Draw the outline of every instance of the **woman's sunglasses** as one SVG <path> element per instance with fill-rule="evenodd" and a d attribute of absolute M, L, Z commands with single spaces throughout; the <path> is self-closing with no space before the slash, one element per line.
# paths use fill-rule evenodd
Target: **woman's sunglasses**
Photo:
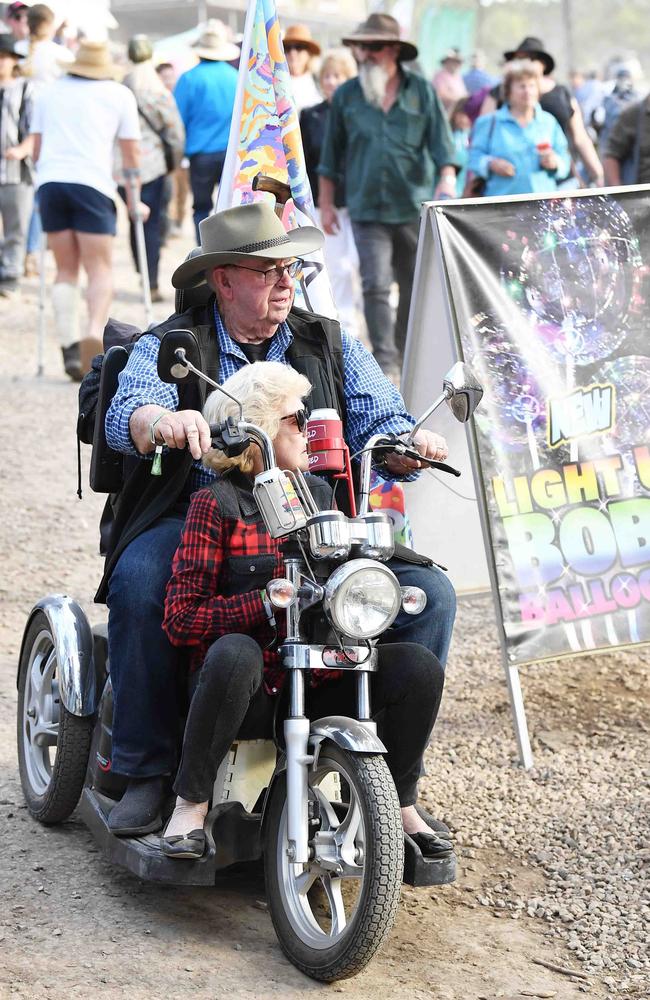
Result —
<path fill-rule="evenodd" d="M 308 418 L 308 414 L 307 410 L 303 408 L 291 414 L 285 416 L 281 418 L 284 421 L 295 420 L 297 428 L 300 433 L 304 433 L 307 426 Z"/>

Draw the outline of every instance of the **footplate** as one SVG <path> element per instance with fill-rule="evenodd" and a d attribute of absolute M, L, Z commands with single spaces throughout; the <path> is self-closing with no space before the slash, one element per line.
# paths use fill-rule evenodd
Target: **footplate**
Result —
<path fill-rule="evenodd" d="M 447 858 L 440 860 L 425 858 L 416 844 L 408 835 L 404 834 L 405 853 L 403 883 L 416 887 L 448 884 L 456 881 L 457 858 L 453 853 Z"/>

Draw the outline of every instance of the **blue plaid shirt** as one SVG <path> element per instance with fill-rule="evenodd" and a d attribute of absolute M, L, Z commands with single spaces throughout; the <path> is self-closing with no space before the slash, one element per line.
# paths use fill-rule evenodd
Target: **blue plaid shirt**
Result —
<path fill-rule="evenodd" d="M 352 453 L 360 451 L 375 433 L 406 433 L 416 422 L 406 410 L 403 399 L 394 385 L 383 373 L 373 357 L 359 342 L 342 331 L 344 374 L 344 388 L 347 408 L 346 439 Z M 105 427 L 107 442 L 114 450 L 127 454 L 138 455 L 129 431 L 129 421 L 132 413 L 139 407 L 155 404 L 172 411 L 178 409 L 178 393 L 175 385 L 162 382 L 157 373 L 157 360 L 160 342 L 155 335 L 143 335 L 137 342 L 124 369 L 119 376 L 118 388 L 107 413 Z M 220 360 L 219 381 L 223 382 L 249 361 L 236 341 L 230 337 L 215 306 L 214 313 Z M 286 353 L 294 339 L 287 322 L 281 324 L 271 339 L 266 360 L 290 364 Z M 197 489 L 214 479 L 214 473 L 204 467 L 200 461 L 195 461 L 192 488 Z M 404 479 L 417 479 L 415 473 Z"/>

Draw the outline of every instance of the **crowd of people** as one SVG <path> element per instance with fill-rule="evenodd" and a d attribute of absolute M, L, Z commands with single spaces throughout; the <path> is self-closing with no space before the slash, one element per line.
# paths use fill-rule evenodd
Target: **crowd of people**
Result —
<path fill-rule="evenodd" d="M 646 181 L 650 173 L 650 129 L 644 126 L 650 106 L 626 64 L 618 65 L 612 86 L 575 76 L 570 88 L 554 80 L 555 61 L 540 39 L 529 37 L 505 52 L 501 76 L 489 74 L 478 51 L 466 63 L 458 48 L 446 50 L 430 83 L 419 70 L 417 46 L 402 38 L 398 23 L 388 14 L 372 14 L 335 49 L 324 52 L 305 24 L 288 25 L 283 38 L 318 222 L 325 234 L 324 254 L 335 303 L 344 326 L 355 337 L 365 332 L 382 371 L 398 381 L 404 352 L 422 202 L 434 198 L 493 196 Z M 171 62 L 156 63 L 152 43 L 145 35 L 132 38 L 121 64 L 107 44 L 67 38 L 50 7 L 16 1 L 7 6 L 0 44 L 0 203 L 4 237 L 0 259 L 0 296 L 14 295 L 24 274 L 34 275 L 43 226 L 57 267 L 50 305 L 67 375 L 78 380 L 99 348 L 112 296 L 112 250 L 118 194 L 131 208 L 130 238 L 135 266 L 139 268 L 134 217 L 142 220 L 152 302 L 165 298 L 158 276 L 161 246 L 180 233 L 190 193 L 197 244 L 200 222 L 211 213 L 225 160 L 237 84 L 240 50 L 222 21 L 207 21 L 193 45 L 196 65 L 179 74 Z M 87 316 L 80 317 L 79 270 L 86 271 Z"/>

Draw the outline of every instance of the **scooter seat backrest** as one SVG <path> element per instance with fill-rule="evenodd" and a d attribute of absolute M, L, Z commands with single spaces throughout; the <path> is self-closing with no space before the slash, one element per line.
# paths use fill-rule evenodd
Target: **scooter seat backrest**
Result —
<path fill-rule="evenodd" d="M 203 283 L 191 289 L 177 289 L 175 295 L 175 312 L 182 315 L 187 309 L 205 305 L 211 297 L 213 293 L 207 283 Z"/>

